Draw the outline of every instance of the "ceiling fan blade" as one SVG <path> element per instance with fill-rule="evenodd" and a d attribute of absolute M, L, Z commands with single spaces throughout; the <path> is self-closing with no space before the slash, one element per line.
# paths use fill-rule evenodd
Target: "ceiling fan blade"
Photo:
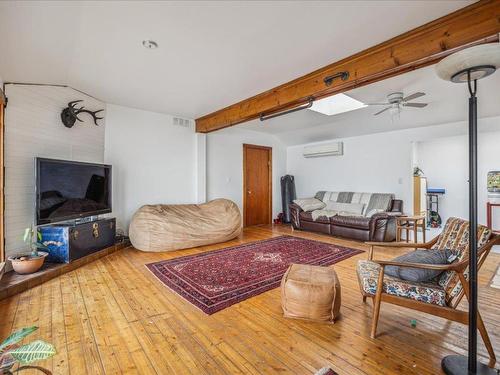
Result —
<path fill-rule="evenodd" d="M 391 108 L 392 107 L 387 107 L 378 112 L 374 114 L 374 116 L 378 115 L 387 110 Z"/>
<path fill-rule="evenodd" d="M 365 103 L 369 106 L 383 105 L 387 106 L 392 104 L 390 103 L 386 102 L 388 103 Z"/>
<path fill-rule="evenodd" d="M 416 93 L 415 93 L 403 98 L 403 101 L 409 101 L 420 97 L 425 95 L 426 94 L 422 92 L 418 92 Z"/>
<path fill-rule="evenodd" d="M 422 108 L 428 105 L 427 103 L 403 103 L 403 106 L 409 107 Z"/>

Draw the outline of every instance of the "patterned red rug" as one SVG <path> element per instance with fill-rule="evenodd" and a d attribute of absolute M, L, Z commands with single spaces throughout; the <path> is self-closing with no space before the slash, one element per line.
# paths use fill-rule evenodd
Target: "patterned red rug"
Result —
<path fill-rule="evenodd" d="M 186 256 L 164 261 L 152 263 L 146 265 L 152 273 L 168 287 L 208 314 L 214 313 L 246 299 L 277 287 L 290 264 L 294 263 L 318 265 L 331 265 L 363 252 L 358 250 L 291 236 L 281 236 L 275 238 L 222 249 L 205 253 Z"/>

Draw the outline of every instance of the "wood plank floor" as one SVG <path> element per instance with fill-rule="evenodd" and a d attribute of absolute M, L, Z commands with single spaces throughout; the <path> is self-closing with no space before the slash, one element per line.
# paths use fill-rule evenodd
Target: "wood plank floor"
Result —
<path fill-rule="evenodd" d="M 356 260 L 366 257 L 366 252 L 334 265 L 342 285 L 342 318 L 334 326 L 284 319 L 281 312 L 279 288 L 249 299 L 211 316 L 206 315 L 164 286 L 144 267 L 145 263 L 196 253 L 285 234 L 290 234 L 365 250 L 365 244 L 304 232 L 293 232 L 286 226 L 247 228 L 239 239 L 223 244 L 163 254 L 142 253 L 131 248 L 124 249 L 43 284 L 0 302 L 0 337 L 6 337 L 11 330 L 35 324 L 41 326 L 35 336 L 53 342 L 59 353 L 41 364 L 57 374 L 311 374 L 325 366 L 330 366 L 340 374 L 441 374 L 440 361 L 443 356 L 455 353 L 466 354 L 466 326 L 390 305 L 382 305 L 379 336 L 376 340 L 370 339 L 371 303 L 363 304 L 359 292 L 355 271 Z M 487 287 L 500 260 L 500 255 L 492 253 L 480 273 L 480 304 L 494 347 L 500 348 L 500 290 Z M 377 251 L 378 258 L 392 258 L 398 253 Z M 480 359 L 486 363 L 484 344 L 479 339 Z M 410 319 L 417 319 L 417 328 L 411 328 Z"/>

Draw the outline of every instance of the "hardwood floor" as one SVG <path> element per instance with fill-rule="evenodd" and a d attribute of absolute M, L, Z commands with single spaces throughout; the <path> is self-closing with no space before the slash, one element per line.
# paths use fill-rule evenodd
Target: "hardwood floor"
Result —
<path fill-rule="evenodd" d="M 386 304 L 382 306 L 377 340 L 370 339 L 371 303 L 363 304 L 358 287 L 355 271 L 356 260 L 366 257 L 366 252 L 335 265 L 342 287 L 342 317 L 334 326 L 282 318 L 279 288 L 249 299 L 209 317 L 164 286 L 144 267 L 145 263 L 216 249 L 240 243 L 264 239 L 283 234 L 290 234 L 365 250 L 365 244 L 304 232 L 293 232 L 286 226 L 246 228 L 241 238 L 228 243 L 163 254 L 143 253 L 130 248 L 124 249 L 43 284 L 0 302 L 0 337 L 5 337 L 14 329 L 34 324 L 41 327 L 35 336 L 53 342 L 59 352 L 53 359 L 39 363 L 58 374 L 311 374 L 325 366 L 330 366 L 340 374 L 441 374 L 440 361 L 443 356 L 455 353 L 466 354 L 467 341 L 466 327 L 456 323 Z M 492 254 L 482 268 L 480 276 L 480 307 L 495 348 L 500 348 L 500 317 L 499 312 L 500 290 L 488 287 L 500 259 L 500 254 Z M 480 360 L 487 364 L 485 346 L 479 339 Z M 394 251 L 383 253 L 379 249 L 376 258 L 390 258 L 397 255 Z M 417 328 L 411 328 L 410 319 L 417 319 Z"/>

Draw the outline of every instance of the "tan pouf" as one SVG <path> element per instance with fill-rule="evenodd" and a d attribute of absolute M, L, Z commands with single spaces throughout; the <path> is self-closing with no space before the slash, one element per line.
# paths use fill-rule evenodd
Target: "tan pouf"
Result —
<path fill-rule="evenodd" d="M 228 241 L 238 236 L 241 231 L 241 216 L 237 205 L 232 201 L 225 199 L 218 199 L 202 204 L 164 205 L 144 205 L 134 214 L 129 227 L 129 236 L 132 244 L 137 250 L 156 252 L 170 251 L 224 242 Z"/>
<path fill-rule="evenodd" d="M 292 264 L 282 278 L 281 289 L 282 306 L 285 317 L 304 319 L 320 322 L 328 322 L 333 323 L 338 317 L 340 313 L 341 299 L 341 289 L 339 280 L 333 268 L 298 264 Z"/>

